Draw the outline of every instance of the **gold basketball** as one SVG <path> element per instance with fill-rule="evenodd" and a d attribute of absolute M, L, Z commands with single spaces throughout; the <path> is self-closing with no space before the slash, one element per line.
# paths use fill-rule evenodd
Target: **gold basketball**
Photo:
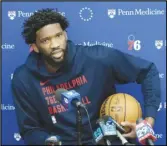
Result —
<path fill-rule="evenodd" d="M 120 124 L 121 122 L 128 121 L 134 123 L 136 123 L 137 120 L 142 117 L 142 112 L 140 104 L 134 97 L 128 94 L 124 93 L 116 93 L 118 94 L 114 94 L 108 97 L 103 103 L 100 110 L 100 117 L 106 115 L 110 116 Z M 127 132 L 129 132 L 130 128 L 129 130 L 128 127 L 124 127 Z"/>

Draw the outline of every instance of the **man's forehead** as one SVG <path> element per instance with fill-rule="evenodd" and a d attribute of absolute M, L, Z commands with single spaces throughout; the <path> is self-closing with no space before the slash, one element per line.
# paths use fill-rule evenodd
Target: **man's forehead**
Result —
<path fill-rule="evenodd" d="M 46 25 L 38 30 L 36 33 L 37 35 L 42 36 L 40 35 L 44 36 L 42 35 L 46 36 L 44 35 L 48 36 L 46 35 L 52 35 L 53 33 L 53 35 L 60 32 L 61 30 L 62 32 L 62 29 L 59 23 L 53 23 L 55 24 L 50 24 Z"/>

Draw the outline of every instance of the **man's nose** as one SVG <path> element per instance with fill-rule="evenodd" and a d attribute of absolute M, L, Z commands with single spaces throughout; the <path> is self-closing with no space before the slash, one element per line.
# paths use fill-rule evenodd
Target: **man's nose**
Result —
<path fill-rule="evenodd" d="M 60 43 L 56 40 L 53 39 L 51 43 L 51 48 L 56 48 L 56 49 L 60 48 Z"/>

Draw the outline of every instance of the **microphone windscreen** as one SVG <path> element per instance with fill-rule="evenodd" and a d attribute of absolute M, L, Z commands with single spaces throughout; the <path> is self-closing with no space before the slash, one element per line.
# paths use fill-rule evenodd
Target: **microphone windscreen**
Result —
<path fill-rule="evenodd" d="M 60 88 L 56 90 L 55 93 L 55 97 L 57 101 L 61 101 L 61 94 L 68 91 L 69 90 L 67 90 L 63 88 Z"/>

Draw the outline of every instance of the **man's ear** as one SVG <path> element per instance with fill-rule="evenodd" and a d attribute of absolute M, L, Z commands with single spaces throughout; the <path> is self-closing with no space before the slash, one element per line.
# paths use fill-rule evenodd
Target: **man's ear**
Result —
<path fill-rule="evenodd" d="M 31 44 L 31 46 L 36 53 L 39 53 L 39 50 L 35 43 L 33 44 Z"/>

